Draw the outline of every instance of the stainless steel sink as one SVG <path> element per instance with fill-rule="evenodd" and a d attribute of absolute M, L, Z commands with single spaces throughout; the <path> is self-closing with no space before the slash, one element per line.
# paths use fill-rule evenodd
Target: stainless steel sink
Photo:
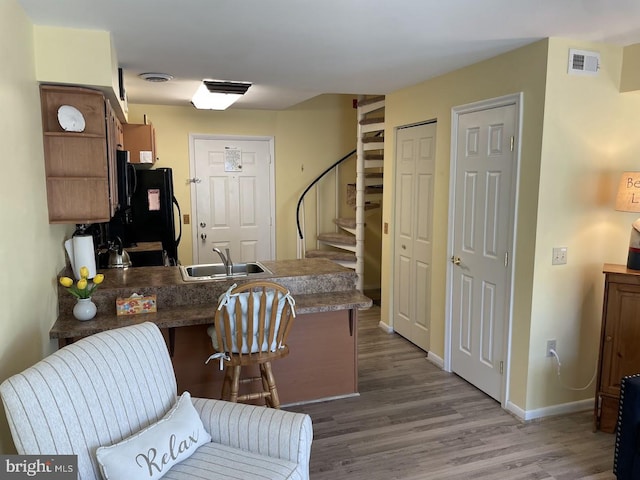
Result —
<path fill-rule="evenodd" d="M 200 281 L 231 278 L 246 276 L 264 273 L 271 273 L 265 266 L 257 262 L 249 262 L 247 263 L 237 263 L 233 264 L 233 274 L 227 275 L 226 267 L 223 263 L 211 264 L 204 264 L 185 266 L 179 266 L 183 281 Z"/>

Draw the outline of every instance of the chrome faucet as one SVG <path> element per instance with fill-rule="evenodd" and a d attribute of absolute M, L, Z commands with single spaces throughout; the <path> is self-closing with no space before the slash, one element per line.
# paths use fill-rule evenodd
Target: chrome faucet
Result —
<path fill-rule="evenodd" d="M 233 262 L 230 255 L 230 249 L 228 248 L 225 249 L 226 253 L 226 257 L 219 248 L 215 247 L 214 246 L 213 251 L 219 255 L 226 269 L 226 274 L 229 276 L 233 275 Z"/>

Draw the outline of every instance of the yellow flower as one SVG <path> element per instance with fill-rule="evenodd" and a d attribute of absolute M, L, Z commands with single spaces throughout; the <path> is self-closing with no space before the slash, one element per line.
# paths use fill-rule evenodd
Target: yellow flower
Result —
<path fill-rule="evenodd" d="M 85 266 L 80 270 L 81 278 L 74 284 L 74 279 L 67 277 L 60 277 L 59 282 L 63 287 L 66 287 L 67 291 L 74 297 L 79 299 L 90 298 L 94 292 L 104 280 L 104 274 L 97 274 L 91 283 L 87 278 L 88 270 Z"/>

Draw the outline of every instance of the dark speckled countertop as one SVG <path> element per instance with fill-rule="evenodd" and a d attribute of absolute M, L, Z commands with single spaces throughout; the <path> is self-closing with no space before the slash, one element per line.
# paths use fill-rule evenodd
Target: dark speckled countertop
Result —
<path fill-rule="evenodd" d="M 241 284 L 254 279 L 270 279 L 287 287 L 296 298 L 296 312 L 300 314 L 350 309 L 369 308 L 372 301 L 355 289 L 357 275 L 354 271 L 325 259 L 301 259 L 297 260 L 265 261 L 260 262 L 272 272 L 243 277 L 197 282 L 184 282 L 178 267 L 145 267 L 101 270 L 105 275 L 105 280 L 91 297 L 98 308 L 98 314 L 94 319 L 82 322 L 75 319 L 71 313 L 76 300 L 63 287 L 59 287 L 59 317 L 50 331 L 50 337 L 62 339 L 90 335 L 98 332 L 145 321 L 152 321 L 162 328 L 196 325 L 212 322 L 218 297 L 234 283 Z M 115 298 L 127 298 L 134 293 L 157 296 L 157 313 L 116 317 Z M 62 271 L 60 276 L 72 276 L 70 271 Z"/>

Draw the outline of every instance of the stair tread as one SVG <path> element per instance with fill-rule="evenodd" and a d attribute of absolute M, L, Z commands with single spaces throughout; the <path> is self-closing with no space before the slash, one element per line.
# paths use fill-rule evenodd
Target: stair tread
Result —
<path fill-rule="evenodd" d="M 356 257 L 353 253 L 328 250 L 309 250 L 305 253 L 307 258 L 327 258 L 332 260 L 349 261 L 356 261 Z"/>
<path fill-rule="evenodd" d="M 370 117 L 372 118 L 367 118 L 360 120 L 359 124 L 362 125 L 367 125 L 379 123 L 384 123 L 385 119 L 384 117 Z"/>
<path fill-rule="evenodd" d="M 367 160 L 384 160 L 384 154 L 382 153 L 365 153 L 364 157 L 366 161 Z"/>
<path fill-rule="evenodd" d="M 356 239 L 354 235 L 348 234 L 338 233 L 332 232 L 330 233 L 322 233 L 317 236 L 318 240 L 326 242 L 330 242 L 347 246 L 352 246 L 356 245 Z"/>
<path fill-rule="evenodd" d="M 380 193 L 383 189 L 383 184 L 374 184 L 372 185 L 366 185 L 365 188 L 365 194 L 367 193 L 371 194 Z M 355 190 L 357 184 L 351 183 L 347 184 L 348 188 Z"/>
<path fill-rule="evenodd" d="M 377 142 L 383 143 L 384 141 L 384 137 L 382 136 L 372 136 L 368 137 L 361 137 L 362 144 L 363 143 L 379 143 Z"/>
<path fill-rule="evenodd" d="M 356 227 L 356 221 L 355 217 L 340 217 L 342 218 L 338 218 L 334 219 L 334 223 L 339 226 L 346 228 L 350 228 L 352 229 Z"/>
<path fill-rule="evenodd" d="M 364 99 L 358 101 L 358 106 L 364 106 L 381 101 L 385 99 L 385 95 L 379 95 L 381 96 L 376 96 Z"/>

